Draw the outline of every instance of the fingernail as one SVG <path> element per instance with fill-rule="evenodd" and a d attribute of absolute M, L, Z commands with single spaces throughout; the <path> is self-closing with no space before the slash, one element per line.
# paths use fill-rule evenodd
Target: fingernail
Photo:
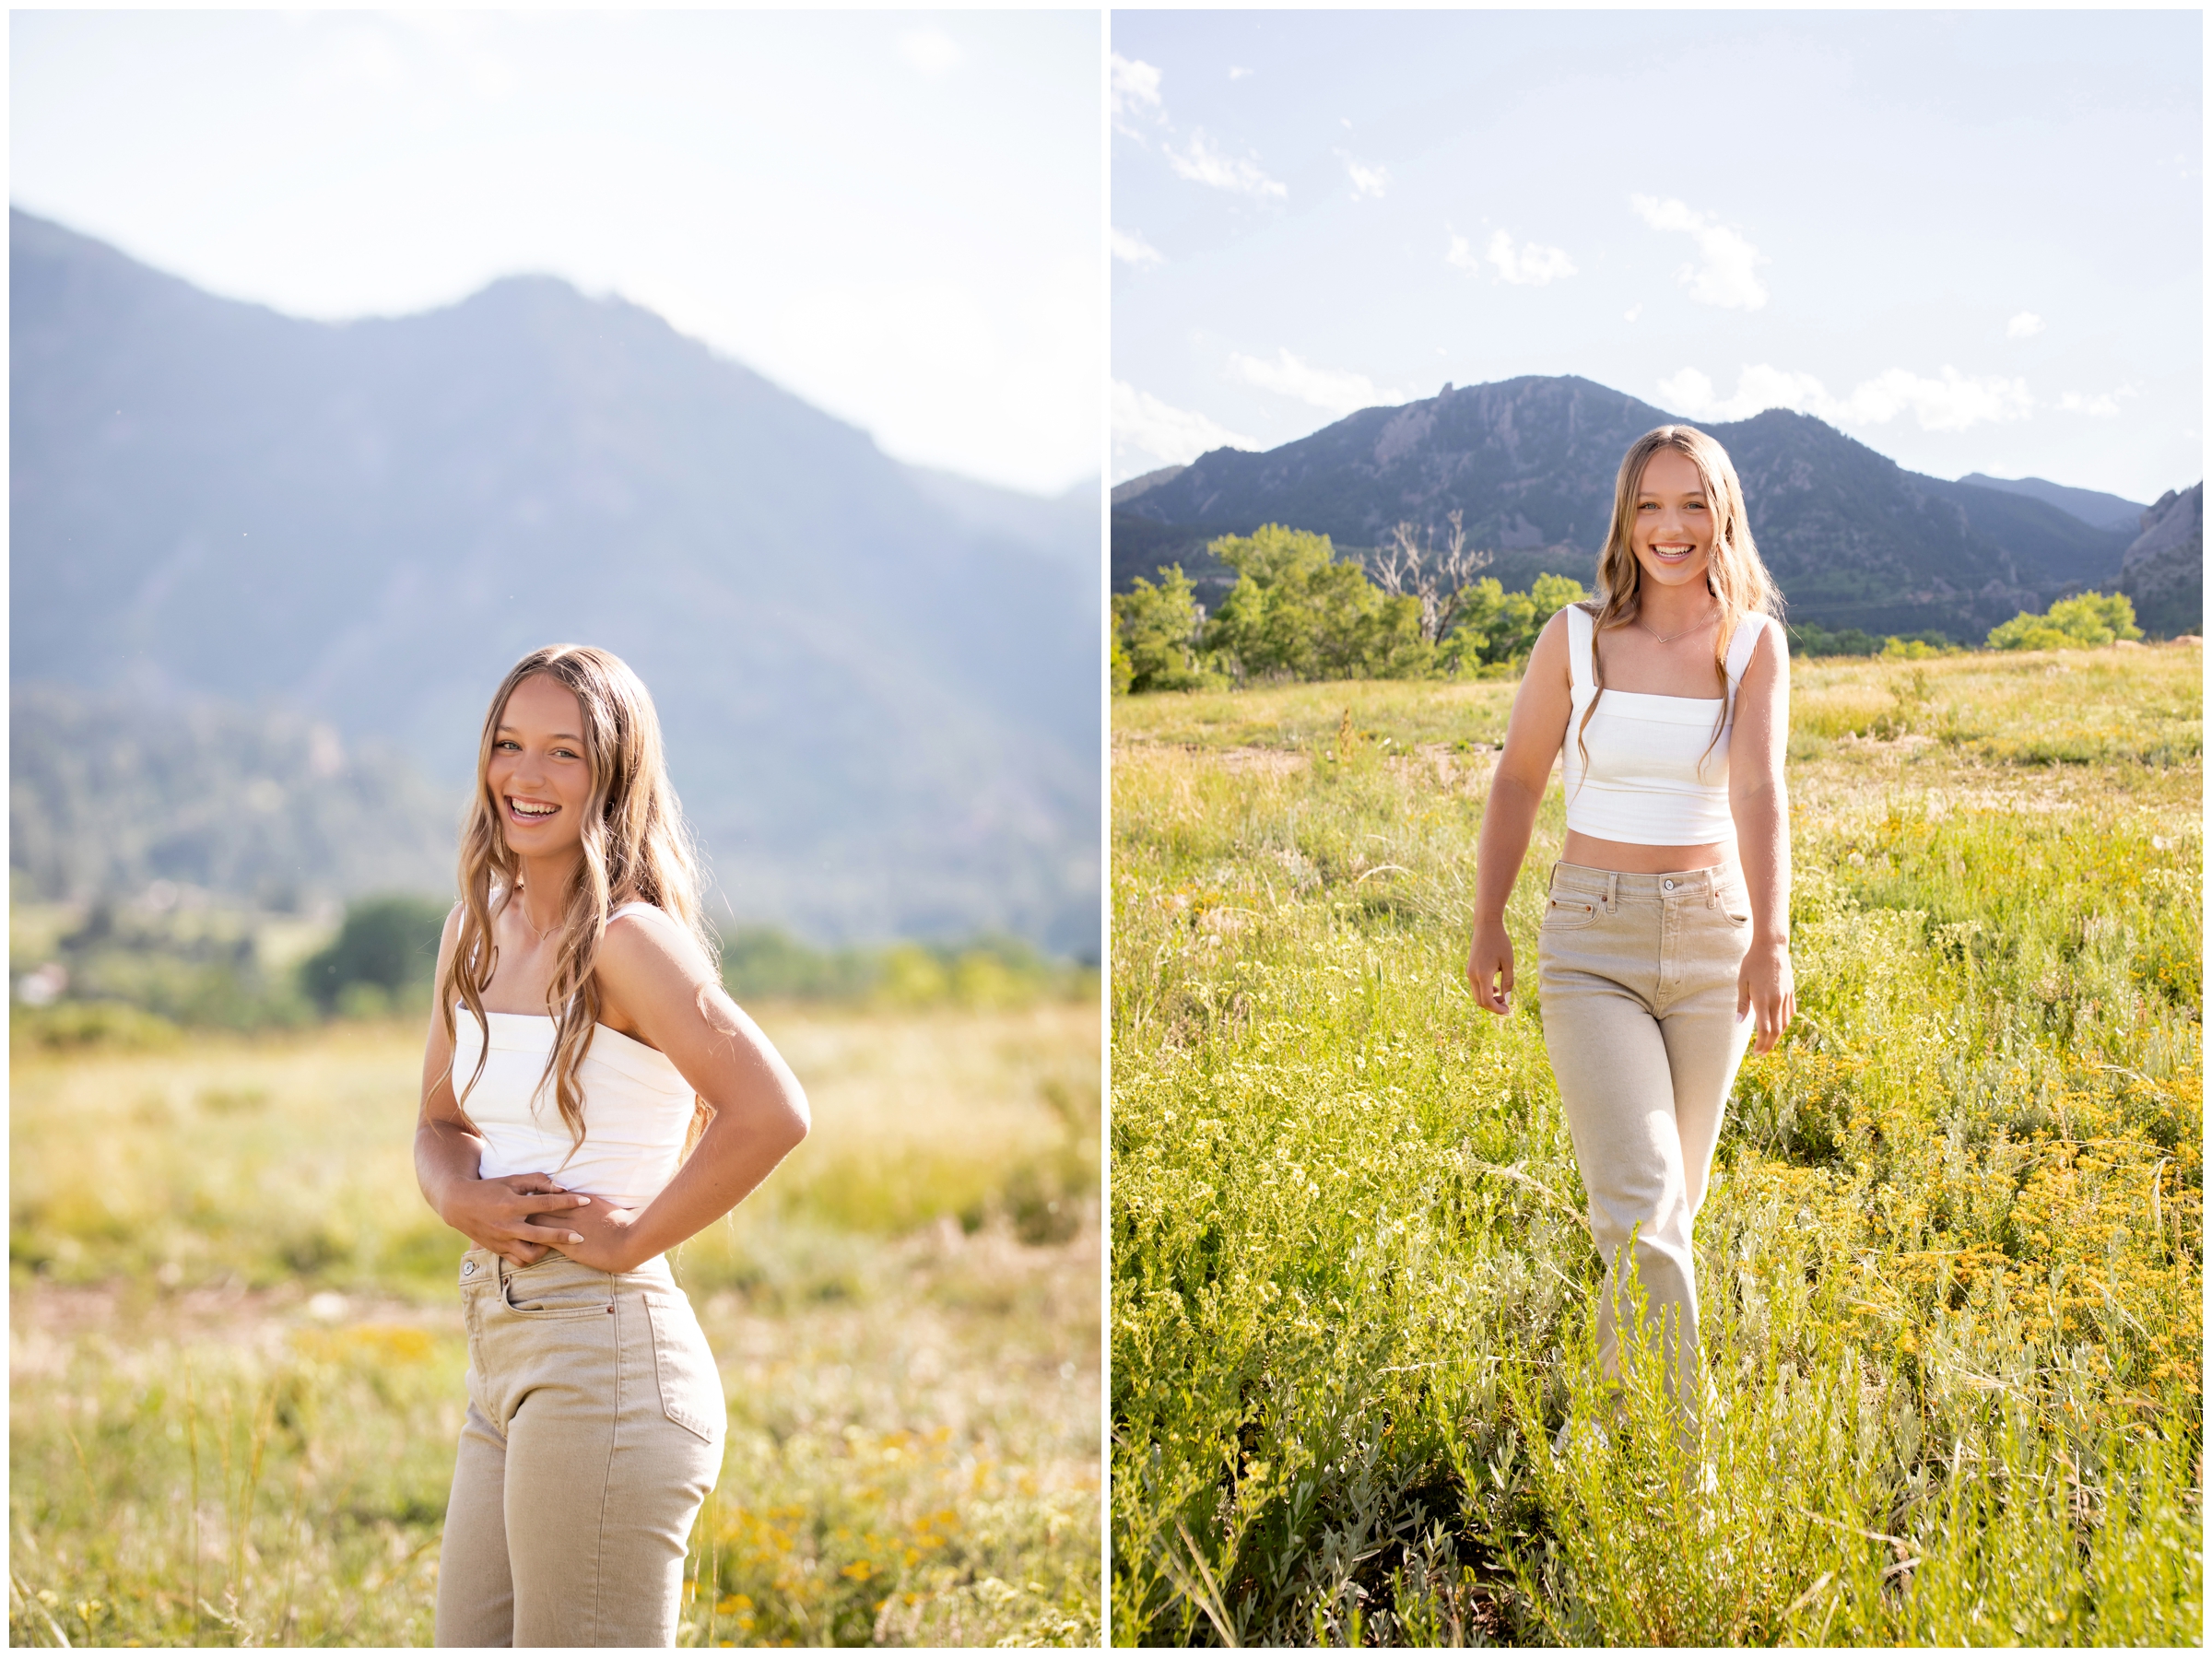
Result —
<path fill-rule="evenodd" d="M 583 1240 L 580 1234 L 571 1233 L 569 1236 L 568 1240 L 572 1243 L 581 1243 Z"/>
<path fill-rule="evenodd" d="M 591 1200 L 587 1195 L 579 1199 L 580 1205 L 588 1205 Z"/>

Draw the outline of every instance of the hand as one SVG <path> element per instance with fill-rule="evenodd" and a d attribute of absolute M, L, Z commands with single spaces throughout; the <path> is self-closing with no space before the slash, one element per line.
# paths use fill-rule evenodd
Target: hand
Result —
<path fill-rule="evenodd" d="M 551 1220 L 572 1240 L 557 1243 L 558 1251 L 581 1265 L 615 1274 L 634 1270 L 641 1262 L 629 1232 L 643 1210 L 618 1208 L 600 1199 L 590 1208 L 561 1216 L 532 1215 L 532 1220 Z"/>
<path fill-rule="evenodd" d="M 1766 943 L 1754 942 L 1739 970 L 1737 1019 L 1755 1013 L 1757 1021 L 1754 1052 L 1762 1055 L 1772 1050 L 1794 1017 L 1794 971 L 1786 941 L 1777 940 Z"/>
<path fill-rule="evenodd" d="M 567 1244 L 578 1237 L 570 1210 L 581 1215 L 593 1198 L 567 1192 L 546 1174 L 535 1173 L 459 1181 L 451 1188 L 441 1218 L 477 1245 L 519 1265 L 529 1265 L 543 1258 L 550 1245 Z"/>
<path fill-rule="evenodd" d="M 1513 949 L 1501 921 L 1477 923 L 1466 970 L 1467 981 L 1478 1007 L 1502 1017 L 1511 1012 L 1510 993 L 1513 986 Z"/>

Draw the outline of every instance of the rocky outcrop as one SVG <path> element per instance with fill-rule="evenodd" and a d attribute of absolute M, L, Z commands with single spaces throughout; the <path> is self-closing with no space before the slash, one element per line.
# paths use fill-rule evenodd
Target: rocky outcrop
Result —
<path fill-rule="evenodd" d="M 2184 491 L 2169 491 L 2141 515 L 2141 533 L 2124 554 L 2117 589 L 2134 603 L 2138 624 L 2154 635 L 2171 636 L 2201 632 L 2203 617 L 2203 482 Z"/>

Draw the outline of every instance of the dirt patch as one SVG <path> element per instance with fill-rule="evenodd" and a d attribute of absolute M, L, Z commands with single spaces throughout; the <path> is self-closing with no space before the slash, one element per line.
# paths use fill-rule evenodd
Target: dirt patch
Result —
<path fill-rule="evenodd" d="M 1311 765 L 1311 756 L 1287 749 L 1250 746 L 1239 746 L 1221 751 L 1218 757 L 1222 764 L 1233 773 L 1283 777 L 1307 770 Z"/>
<path fill-rule="evenodd" d="M 1422 744 L 1387 762 L 1403 778 L 1477 798 L 1486 793 L 1501 751 L 1484 744 L 1470 744 L 1463 748 L 1453 744 Z"/>

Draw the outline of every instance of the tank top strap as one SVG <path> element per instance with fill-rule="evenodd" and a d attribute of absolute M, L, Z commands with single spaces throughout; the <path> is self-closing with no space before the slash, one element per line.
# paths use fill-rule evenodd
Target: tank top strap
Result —
<path fill-rule="evenodd" d="M 641 900 L 624 904 L 616 908 L 609 912 L 607 919 L 610 923 L 614 920 L 633 913 L 661 913 L 655 905 Z"/>
<path fill-rule="evenodd" d="M 1725 672 L 1731 696 L 1745 674 L 1769 619 L 1766 616 L 1755 612 L 1747 615 L 1740 620 L 1731 640 L 1725 662 Z"/>
<path fill-rule="evenodd" d="M 1587 609 L 1578 604 L 1567 606 L 1567 623 L 1571 689 L 1576 700 L 1586 699 L 1594 690 L 1595 681 L 1593 655 L 1594 619 Z"/>

